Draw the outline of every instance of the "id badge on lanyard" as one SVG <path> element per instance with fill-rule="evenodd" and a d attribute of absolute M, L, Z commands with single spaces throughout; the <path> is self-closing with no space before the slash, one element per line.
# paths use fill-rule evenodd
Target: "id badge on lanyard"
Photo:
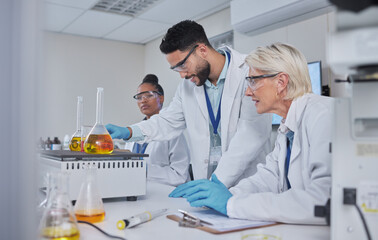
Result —
<path fill-rule="evenodd" d="M 210 154 L 209 158 L 208 171 L 207 175 L 208 179 L 210 178 L 212 174 L 215 170 L 216 169 L 222 155 L 221 139 L 219 135 L 220 134 L 214 134 L 213 131 L 211 135 L 212 139 L 212 145 L 210 148 Z"/>

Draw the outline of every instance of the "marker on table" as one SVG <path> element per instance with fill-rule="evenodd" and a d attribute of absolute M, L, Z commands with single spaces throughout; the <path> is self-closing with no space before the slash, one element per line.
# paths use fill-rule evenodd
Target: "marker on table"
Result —
<path fill-rule="evenodd" d="M 120 230 L 122 230 L 126 228 L 130 228 L 145 222 L 147 222 L 154 218 L 159 216 L 166 212 L 169 209 L 161 209 L 159 210 L 151 211 L 147 211 L 137 215 L 131 217 L 126 219 L 120 220 L 117 223 L 117 228 Z"/>

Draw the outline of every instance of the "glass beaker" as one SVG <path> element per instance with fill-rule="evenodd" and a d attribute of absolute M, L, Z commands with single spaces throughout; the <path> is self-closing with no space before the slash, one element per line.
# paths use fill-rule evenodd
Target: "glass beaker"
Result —
<path fill-rule="evenodd" d="M 97 90 L 97 98 L 96 119 L 96 123 L 93 127 L 85 140 L 84 145 L 84 150 L 86 153 L 97 154 L 109 154 L 113 152 L 114 147 L 112 139 L 109 133 L 103 124 L 103 88 L 98 87 Z"/>
<path fill-rule="evenodd" d="M 84 168 L 86 173 L 85 176 L 85 180 L 81 186 L 79 195 L 75 204 L 74 211 L 77 219 L 83 221 L 87 221 L 93 223 L 99 222 L 103 221 L 105 217 L 105 213 L 102 199 L 99 193 L 97 183 L 97 178 L 96 174 L 97 170 L 95 165 L 85 165 Z"/>
<path fill-rule="evenodd" d="M 82 96 L 78 96 L 77 99 L 77 127 L 75 132 L 72 137 L 70 141 L 69 147 L 71 151 L 81 151 L 83 150 L 82 145 L 82 133 L 81 128 L 83 121 L 82 117 L 83 115 L 83 98 Z"/>
<path fill-rule="evenodd" d="M 70 199 L 68 195 L 68 175 L 64 173 L 57 172 L 49 175 L 49 197 L 46 208 L 43 214 L 40 224 L 40 235 L 42 239 L 57 240 L 78 240 L 80 236 L 76 218 L 73 212 L 72 205 Z"/>

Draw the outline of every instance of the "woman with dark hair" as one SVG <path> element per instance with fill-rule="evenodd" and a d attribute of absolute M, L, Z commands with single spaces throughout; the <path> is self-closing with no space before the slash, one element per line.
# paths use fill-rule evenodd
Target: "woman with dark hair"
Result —
<path fill-rule="evenodd" d="M 168 141 L 153 142 L 141 144 L 131 142 L 127 142 L 125 148 L 137 153 L 145 153 L 150 155 L 146 158 L 147 166 L 147 179 L 175 186 L 176 186 L 186 182 L 189 180 L 189 170 L 188 172 L 190 161 L 189 152 L 185 138 L 182 133 L 180 136 Z M 145 116 L 145 120 L 150 118 L 159 113 L 163 105 L 164 99 L 164 90 L 158 82 L 157 76 L 153 74 L 147 74 L 137 89 L 137 94 L 133 97 L 136 99 L 139 109 Z"/>

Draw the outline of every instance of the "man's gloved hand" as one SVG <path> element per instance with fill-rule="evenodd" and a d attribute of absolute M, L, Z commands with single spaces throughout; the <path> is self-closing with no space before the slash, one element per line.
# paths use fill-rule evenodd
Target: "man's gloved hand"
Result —
<path fill-rule="evenodd" d="M 112 138 L 113 139 L 123 139 L 127 140 L 130 136 L 130 132 L 128 128 L 126 127 L 122 127 L 111 124 L 108 124 L 105 126 L 107 130 Z"/>
<path fill-rule="evenodd" d="M 181 196 L 187 199 L 191 206 L 196 207 L 200 207 L 204 206 L 209 207 L 227 216 L 227 203 L 232 194 L 223 183 L 218 180 L 214 173 L 211 181 L 203 179 L 194 181 L 178 186 L 169 196 L 172 197 L 179 197 Z"/>

